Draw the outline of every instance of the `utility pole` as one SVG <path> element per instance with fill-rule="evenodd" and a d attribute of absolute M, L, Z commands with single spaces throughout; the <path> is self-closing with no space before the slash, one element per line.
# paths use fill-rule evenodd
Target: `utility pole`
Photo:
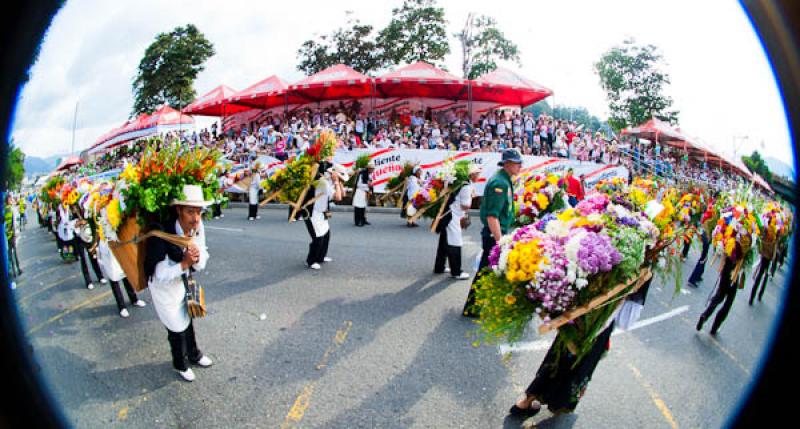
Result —
<path fill-rule="evenodd" d="M 74 112 L 73 122 L 72 133 L 71 154 L 72 155 L 74 155 L 75 132 L 76 128 L 77 116 L 79 101 L 80 100 L 76 100 L 76 104 Z"/>

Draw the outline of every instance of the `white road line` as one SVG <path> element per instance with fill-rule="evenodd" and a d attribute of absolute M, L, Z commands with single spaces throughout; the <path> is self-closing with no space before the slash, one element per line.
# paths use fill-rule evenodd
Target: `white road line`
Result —
<path fill-rule="evenodd" d="M 521 343 L 515 345 L 503 344 L 499 346 L 499 350 L 500 354 L 505 354 L 511 352 L 518 352 L 541 351 L 547 350 L 552 342 L 552 339 L 543 339 L 534 341 Z M 681 314 L 689 310 L 689 306 L 685 305 L 677 308 L 663 314 L 639 321 L 634 324 L 626 331 L 617 329 L 613 332 L 612 336 L 632 331 L 638 329 L 663 321 Z"/>
<path fill-rule="evenodd" d="M 232 228 L 220 227 L 210 226 L 206 225 L 205 228 L 207 229 L 220 230 L 238 232 L 243 232 L 243 229 L 241 228 Z"/>

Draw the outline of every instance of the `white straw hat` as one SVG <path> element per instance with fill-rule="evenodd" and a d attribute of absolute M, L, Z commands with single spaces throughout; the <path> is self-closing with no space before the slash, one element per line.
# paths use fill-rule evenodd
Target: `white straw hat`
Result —
<path fill-rule="evenodd" d="M 184 200 L 173 200 L 171 205 L 191 206 L 204 208 L 209 206 L 214 202 L 204 200 L 203 191 L 201 187 L 197 185 L 191 185 L 185 184 L 183 187 Z"/>

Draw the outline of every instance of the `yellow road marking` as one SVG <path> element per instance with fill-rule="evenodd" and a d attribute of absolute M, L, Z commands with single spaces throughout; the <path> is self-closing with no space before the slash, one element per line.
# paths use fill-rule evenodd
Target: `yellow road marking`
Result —
<path fill-rule="evenodd" d="M 18 301 L 19 306 L 22 307 L 22 304 L 33 297 L 39 294 L 59 285 L 66 281 L 78 277 L 78 272 L 72 275 L 58 280 L 43 288 L 21 298 Z"/>
<path fill-rule="evenodd" d="M 678 426 L 667 406 L 650 384 L 645 380 L 637 368 L 630 363 L 628 365 L 634 375 L 650 396 L 656 406 L 673 429 L 678 429 Z"/>
<path fill-rule="evenodd" d="M 112 291 L 108 289 L 108 291 L 80 303 L 52 317 L 46 321 L 36 326 L 28 331 L 26 335 L 31 335 L 42 328 L 78 310 L 91 304 L 107 297 L 111 295 Z"/>
<path fill-rule="evenodd" d="M 291 428 L 301 421 L 310 404 L 310 400 L 315 388 L 316 381 L 312 381 L 304 387 L 302 391 L 297 397 L 285 418 L 283 423 L 280 429 L 286 429 Z M 315 366 L 316 370 L 321 370 L 327 367 L 327 362 L 329 358 L 335 351 L 346 339 L 352 325 L 352 321 L 344 321 L 341 328 L 339 328 L 333 338 L 333 344 L 327 348 L 319 362 Z"/>
<path fill-rule="evenodd" d="M 126 420 L 129 409 L 127 406 L 124 406 L 118 413 L 118 419 L 121 420 Z"/>

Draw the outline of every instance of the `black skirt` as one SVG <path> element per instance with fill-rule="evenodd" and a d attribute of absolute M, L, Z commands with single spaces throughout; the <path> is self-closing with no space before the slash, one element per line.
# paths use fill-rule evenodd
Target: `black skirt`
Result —
<path fill-rule="evenodd" d="M 589 382 L 598 363 L 604 356 L 608 348 L 610 337 L 614 327 L 614 322 L 598 335 L 589 353 L 585 356 L 575 366 L 576 356 L 564 350 L 560 357 L 556 347 L 559 337 L 554 341 L 537 372 L 536 377 L 525 391 L 530 396 L 535 396 L 540 403 L 546 404 L 551 412 L 573 412 L 584 394 Z"/>

